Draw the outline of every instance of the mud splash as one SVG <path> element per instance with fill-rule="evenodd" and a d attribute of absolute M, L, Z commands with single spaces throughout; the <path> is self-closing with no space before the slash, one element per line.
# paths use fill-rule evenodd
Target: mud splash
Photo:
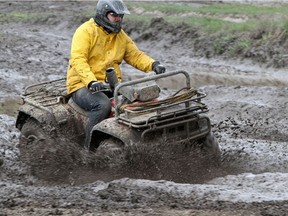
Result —
<path fill-rule="evenodd" d="M 107 159 L 106 155 L 98 155 L 97 152 L 88 152 L 82 148 L 76 143 L 68 143 L 63 140 L 57 140 L 57 144 L 45 142 L 42 146 L 38 141 L 39 148 L 29 146 L 28 149 L 30 157 L 26 158 L 21 155 L 28 155 L 28 152 L 24 152 L 23 147 L 19 158 L 29 166 L 29 174 L 38 178 L 39 182 L 44 185 L 81 185 L 94 182 L 99 180 L 105 182 L 123 178 L 161 180 L 166 180 L 181 183 L 204 183 L 214 178 L 227 175 L 226 171 L 227 167 L 223 170 L 217 159 L 202 150 L 197 146 L 161 143 L 150 143 L 146 146 L 134 144 L 125 147 L 123 156 L 120 158 Z"/>

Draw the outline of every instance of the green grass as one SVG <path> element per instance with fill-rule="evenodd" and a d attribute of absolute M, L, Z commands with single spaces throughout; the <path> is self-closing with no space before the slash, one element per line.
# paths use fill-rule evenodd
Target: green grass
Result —
<path fill-rule="evenodd" d="M 129 15 L 128 17 L 128 15 L 124 17 L 124 22 L 127 21 L 137 22 L 141 22 L 148 25 L 150 23 L 152 18 L 150 17 L 152 16 L 142 15 L 141 16 L 135 15 L 131 15 L 133 14 Z"/>
<path fill-rule="evenodd" d="M 39 13 L 40 12 L 26 12 L 14 11 L 16 12 L 8 13 L 0 13 L 0 23 L 3 22 L 33 22 L 46 22 L 48 19 L 53 21 L 57 19 L 60 20 L 62 20 L 58 17 L 62 15 L 60 14 L 54 13 L 54 14 L 48 11 Z M 83 17 L 91 17 L 95 15 L 95 11 L 89 10 L 91 11 L 82 11 L 78 13 L 75 15 L 71 14 L 72 19 L 74 17 L 81 19 L 79 18 Z M 54 18 L 57 16 L 58 16 L 56 19 Z M 47 24 L 49 24 L 48 21 Z"/>
<path fill-rule="evenodd" d="M 171 3 L 160 3 L 128 2 L 127 5 L 132 15 L 124 16 L 124 22 L 141 22 L 148 26 L 153 18 L 160 17 L 170 24 L 175 26 L 184 23 L 192 28 L 197 29 L 197 33 L 208 37 L 215 38 L 214 49 L 216 53 L 226 52 L 223 49 L 223 44 L 227 44 L 227 40 L 231 47 L 228 48 L 230 52 L 236 53 L 242 50 L 249 49 L 253 44 L 251 37 L 257 38 L 257 43 L 268 44 L 270 40 L 276 37 L 288 38 L 288 4 L 284 4 L 280 6 L 264 6 L 244 4 L 219 4 L 198 6 L 196 7 L 189 4 L 185 5 L 179 5 Z M 13 21 L 27 22 L 52 20 L 57 14 L 52 14 L 47 11 L 39 13 L 31 13 L 19 11 L 10 13 L 0 13 L 0 21 L 10 22 Z M 79 21 L 78 17 L 93 17 L 95 12 L 93 8 L 89 10 L 79 12 L 76 17 L 71 13 L 72 20 Z M 230 43 L 233 38 L 237 38 L 237 41 Z M 228 17 L 231 19 L 226 19 Z"/>
<path fill-rule="evenodd" d="M 208 13 L 211 14 L 232 14 L 236 15 L 238 14 L 251 16 L 260 15 L 268 15 L 279 14 L 286 15 L 288 12 L 288 5 L 284 6 L 273 6 L 275 7 L 269 6 L 259 6 L 255 5 L 235 4 L 221 4 L 217 5 L 212 5 L 204 7 L 199 8 L 193 11 L 206 14 Z"/>
<path fill-rule="evenodd" d="M 36 20 L 40 18 L 43 18 L 48 17 L 48 14 L 45 15 L 44 13 L 36 13 L 18 12 L 14 12 L 10 13 L 0 13 L 0 22 L 7 21 L 12 22 L 23 21 L 23 22 Z"/>
<path fill-rule="evenodd" d="M 227 34 L 233 34 L 255 30 L 261 26 L 263 22 L 273 22 L 266 28 L 274 27 L 288 29 L 288 25 L 286 20 L 288 20 L 288 5 L 276 6 L 263 6 L 240 4 L 225 4 L 205 5 L 200 7 L 196 7 L 191 5 L 180 5 L 169 3 L 159 3 L 129 2 L 127 5 L 132 14 L 125 16 L 125 20 L 138 22 L 140 21 L 144 23 L 149 24 L 152 18 L 159 17 L 164 18 L 167 22 L 172 24 L 185 23 L 191 26 L 196 27 L 207 33 L 227 32 Z M 7 14 L 0 14 L 0 22 L 4 20 L 24 21 L 33 21 L 39 19 L 45 19 L 49 17 L 49 12 L 35 13 L 29 13 L 20 11 Z M 225 16 L 238 17 L 246 17 L 242 22 L 235 22 L 224 20 Z M 84 16 L 94 16 L 94 10 L 89 11 L 81 11 L 80 13 Z M 277 17 L 274 20 L 269 17 Z M 267 17 L 265 21 L 264 15 Z"/>
<path fill-rule="evenodd" d="M 128 8 L 131 12 L 131 8 L 133 12 L 133 9 L 138 8 L 138 9 L 141 8 L 145 10 L 143 11 L 151 12 L 156 11 L 166 13 L 173 13 L 188 12 L 192 10 L 193 8 L 191 7 L 175 5 L 176 4 L 162 3 L 155 3 L 151 2 L 147 3 L 140 3 L 134 2 L 132 3 L 127 3 Z"/>
<path fill-rule="evenodd" d="M 175 24 L 183 22 L 195 27 L 199 28 L 206 33 L 226 31 L 228 33 L 234 34 L 240 32 L 252 31 L 258 28 L 261 22 L 273 22 L 273 26 L 280 27 L 287 26 L 286 21 L 288 17 L 288 5 L 276 6 L 275 7 L 269 6 L 244 5 L 238 4 L 222 4 L 210 5 L 199 7 L 195 7 L 187 5 L 183 6 L 179 5 L 164 3 L 157 4 L 149 2 L 151 3 L 128 3 L 128 6 L 131 11 L 131 15 L 124 17 L 128 20 L 142 21 L 148 24 L 153 17 L 163 17 L 168 23 Z M 227 16 L 233 17 L 238 16 L 243 17 L 243 22 L 237 22 L 227 21 L 222 18 Z M 136 11 L 145 11 L 145 14 L 136 15 Z M 269 17 L 274 15 L 278 17 L 275 21 Z M 263 16 L 265 15 L 267 20 Z M 184 16 L 180 15 L 187 14 Z"/>
<path fill-rule="evenodd" d="M 127 3 L 129 10 L 134 11 L 138 8 L 138 11 L 142 9 L 147 12 L 154 12 L 156 11 L 168 14 L 179 13 L 192 12 L 206 14 L 223 15 L 232 14 L 236 15 L 237 14 L 252 16 L 261 15 L 273 15 L 277 14 L 286 16 L 288 13 L 288 4 L 279 6 L 264 6 L 244 4 L 222 4 L 206 5 L 199 7 L 188 5 L 181 5 L 165 3 L 155 3 L 151 2 L 147 3 L 138 3 L 135 2 L 131 3 Z"/>
<path fill-rule="evenodd" d="M 288 38 L 288 4 L 277 6 L 270 6 L 242 4 L 221 4 L 207 5 L 196 7 L 189 5 L 180 5 L 164 3 L 137 3 L 128 3 L 128 7 L 132 14 L 124 18 L 131 21 L 141 21 L 148 24 L 150 23 L 152 18 L 161 17 L 170 24 L 175 25 L 185 23 L 192 28 L 196 28 L 199 34 L 209 37 L 214 38 L 213 47 L 214 52 L 218 54 L 229 52 L 232 56 L 250 49 L 255 43 L 262 44 L 269 44 L 271 40 L 277 37 Z"/>

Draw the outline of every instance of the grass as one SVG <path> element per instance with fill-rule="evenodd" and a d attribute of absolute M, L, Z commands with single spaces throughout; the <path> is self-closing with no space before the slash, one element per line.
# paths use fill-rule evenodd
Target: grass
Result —
<path fill-rule="evenodd" d="M 182 6 L 174 4 L 164 3 L 156 3 L 150 2 L 148 3 L 134 2 L 132 3 L 127 3 L 127 5 L 130 11 L 131 11 L 132 8 L 132 12 L 136 7 L 136 9 L 141 10 L 141 9 L 147 12 L 151 12 L 156 11 L 164 13 L 173 13 L 188 12 L 192 10 L 193 9 L 192 7 Z"/>
<path fill-rule="evenodd" d="M 16 22 L 21 21 L 25 22 L 30 21 L 34 21 L 40 18 L 45 18 L 49 16 L 48 14 L 42 13 L 37 13 L 19 12 L 13 12 L 11 13 L 0 13 L 0 23 L 5 21 L 6 22 Z"/>
<path fill-rule="evenodd" d="M 43 22 L 50 18 L 53 19 L 53 17 L 60 16 L 61 16 L 61 14 L 59 15 L 52 14 L 51 11 L 43 12 L 32 12 L 22 11 L 24 12 L 18 11 L 14 11 L 16 12 L 6 13 L 0 13 L 0 23 L 3 22 L 34 22 L 36 21 Z M 95 12 L 90 10 L 91 11 L 82 11 L 78 13 L 75 15 L 74 16 L 81 17 L 93 17 Z M 72 17 L 74 15 L 72 13 L 71 15 Z"/>
<path fill-rule="evenodd" d="M 185 5 L 181 5 L 165 3 L 132 3 L 128 3 L 128 7 L 132 14 L 124 18 L 131 21 L 141 21 L 149 24 L 153 18 L 158 17 L 164 18 L 164 20 L 173 25 L 181 23 L 186 23 L 187 25 L 198 29 L 198 32 L 208 37 L 217 38 L 212 46 L 215 52 L 216 53 L 221 54 L 227 51 L 232 55 L 235 55 L 240 52 L 247 50 L 253 46 L 253 40 L 259 40 L 257 43 L 267 44 L 272 39 L 280 35 L 284 38 L 288 38 L 288 4 L 272 6 L 241 4 L 221 4 L 205 5 L 196 7 L 189 4 Z"/>
<path fill-rule="evenodd" d="M 237 15 L 238 14 L 252 16 L 263 15 L 267 15 L 282 14 L 284 15 L 288 13 L 288 6 L 261 6 L 257 5 L 241 4 L 220 4 L 216 5 L 212 5 L 205 7 L 198 8 L 196 11 L 200 13 L 221 14 L 233 14 Z"/>
<path fill-rule="evenodd" d="M 195 7 L 189 4 L 185 5 L 180 5 L 169 3 L 155 3 L 151 2 L 147 3 L 143 2 L 131 2 L 126 3 L 132 15 L 125 16 L 125 20 L 131 21 L 142 22 L 148 24 L 150 23 L 152 18 L 159 17 L 163 17 L 168 23 L 175 24 L 183 22 L 193 27 L 196 27 L 207 33 L 217 33 L 225 31 L 228 34 L 233 34 L 241 32 L 253 31 L 263 24 L 260 24 L 263 22 L 273 22 L 267 28 L 270 26 L 281 28 L 288 28 L 287 20 L 288 16 L 288 5 L 274 6 L 261 6 L 245 4 L 221 4 L 207 5 Z M 51 12 L 31 13 L 19 11 L 10 13 L 0 14 L 0 22 L 4 20 L 23 21 L 45 20 L 51 16 Z M 80 13 L 84 16 L 94 16 L 94 10 L 89 11 L 81 11 Z M 243 19 L 243 22 L 238 22 L 228 21 L 223 18 L 227 17 Z"/>
<path fill-rule="evenodd" d="M 264 21 L 274 22 L 273 26 L 284 27 L 288 16 L 288 5 L 276 6 L 260 6 L 252 5 L 230 4 L 224 4 L 208 5 L 200 7 L 194 7 L 190 5 L 179 5 L 164 3 L 148 3 L 128 3 L 128 6 L 132 13 L 124 19 L 142 21 L 148 24 L 152 18 L 159 17 L 163 17 L 168 23 L 174 24 L 183 22 L 195 27 L 199 28 L 203 31 L 209 33 L 213 32 L 216 33 L 225 30 L 228 34 L 232 33 L 233 34 L 239 32 L 251 31 L 255 30 L 260 23 Z M 228 21 L 223 18 L 229 16 L 243 19 L 243 22 L 236 22 Z M 136 11 L 145 11 L 140 15 L 132 15 L 138 12 Z M 273 16 L 278 19 L 273 20 Z"/>
<path fill-rule="evenodd" d="M 135 2 L 131 3 L 127 3 L 129 10 L 133 9 L 138 8 L 138 10 L 142 9 L 149 12 L 156 11 L 161 12 L 167 14 L 191 12 L 206 14 L 237 14 L 253 16 L 258 15 L 265 15 L 282 14 L 284 15 L 288 13 L 288 5 L 274 6 L 264 6 L 244 4 L 219 4 L 205 5 L 196 7 L 191 5 L 181 5 L 165 3 L 155 3 L 151 2 L 147 3 L 138 3 Z"/>
<path fill-rule="evenodd" d="M 234 38 L 239 38 L 239 41 L 235 42 L 232 47 L 228 48 L 236 53 L 240 50 L 249 49 L 253 44 L 247 35 L 259 35 L 258 40 L 262 43 L 269 43 L 269 40 L 274 38 L 280 35 L 284 38 L 288 37 L 288 4 L 283 4 L 280 6 L 266 6 L 243 4 L 217 4 L 198 6 L 194 6 L 190 4 L 182 5 L 170 3 L 136 2 L 126 2 L 131 14 L 124 17 L 124 21 L 132 22 L 141 22 L 148 26 L 153 18 L 162 18 L 171 25 L 178 25 L 185 22 L 189 27 L 196 28 L 202 35 L 218 37 L 215 41 L 214 46 L 216 53 L 221 53 L 225 51 L 222 45 Z M 30 13 L 23 11 L 8 13 L 0 13 L 0 21 L 21 21 L 25 22 L 34 21 L 42 21 L 53 20 L 53 16 L 50 11 L 39 13 Z M 90 17 L 94 16 L 95 11 L 93 9 L 79 12 L 77 16 Z M 240 35 L 244 35 L 243 39 Z"/>

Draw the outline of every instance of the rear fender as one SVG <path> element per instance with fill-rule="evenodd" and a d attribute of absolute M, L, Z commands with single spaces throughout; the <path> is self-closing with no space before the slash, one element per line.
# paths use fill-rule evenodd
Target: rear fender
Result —
<path fill-rule="evenodd" d="M 101 141 L 111 136 L 116 138 L 120 140 L 125 144 L 135 143 L 140 141 L 141 136 L 141 132 L 134 129 L 126 125 L 121 124 L 117 122 L 115 118 L 113 117 L 114 118 L 110 118 L 106 119 L 94 126 L 91 132 L 91 137 L 90 150 L 92 150 L 98 147 Z"/>
<path fill-rule="evenodd" d="M 54 117 L 53 113 L 40 109 L 36 107 L 31 106 L 27 104 L 24 104 L 19 108 L 17 117 L 16 122 L 16 127 L 20 130 L 21 130 L 23 125 L 27 120 L 29 118 L 33 118 L 38 121 L 42 124 L 51 125 L 55 125 L 56 123 L 55 117 Z"/>

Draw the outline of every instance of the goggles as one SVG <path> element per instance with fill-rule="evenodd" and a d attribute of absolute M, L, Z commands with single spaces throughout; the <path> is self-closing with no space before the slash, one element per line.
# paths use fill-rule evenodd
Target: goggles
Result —
<path fill-rule="evenodd" d="M 124 17 L 124 14 L 118 14 L 114 12 L 109 12 L 108 14 L 115 18 L 119 17 L 122 18 Z"/>

